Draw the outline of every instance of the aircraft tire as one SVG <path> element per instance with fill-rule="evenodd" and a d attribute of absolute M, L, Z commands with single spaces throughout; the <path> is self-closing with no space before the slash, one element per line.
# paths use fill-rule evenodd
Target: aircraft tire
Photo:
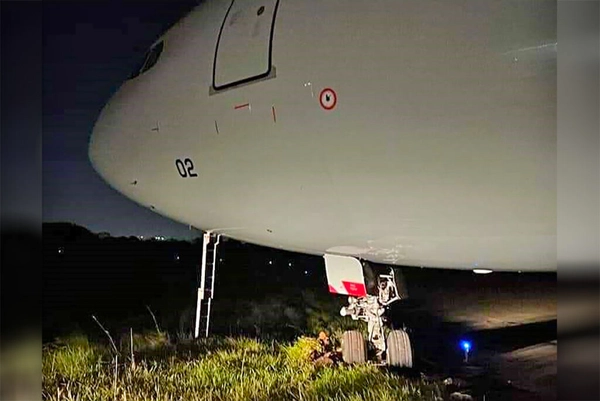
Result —
<path fill-rule="evenodd" d="M 342 338 L 342 355 L 344 362 L 351 364 L 359 364 L 366 363 L 367 358 L 366 343 L 361 332 L 359 331 L 354 330 L 350 331 L 344 331 Z"/>
<path fill-rule="evenodd" d="M 389 366 L 405 368 L 412 368 L 413 364 L 413 357 L 410 339 L 407 333 L 403 330 L 392 330 L 387 337 L 387 363 Z"/>

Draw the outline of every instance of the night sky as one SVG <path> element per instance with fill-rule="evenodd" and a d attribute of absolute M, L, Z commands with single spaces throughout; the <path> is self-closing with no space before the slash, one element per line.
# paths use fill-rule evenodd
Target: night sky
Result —
<path fill-rule="evenodd" d="M 167 29 L 198 4 L 198 0 L 194 1 L 148 2 L 43 2 L 43 159 L 42 214 L 44 222 L 71 222 L 85 227 L 94 232 L 106 231 L 115 236 L 143 235 L 148 236 L 158 235 L 188 239 L 199 236 L 197 231 L 190 231 L 188 227 L 165 218 L 129 200 L 108 186 L 92 168 L 87 152 L 89 137 L 96 119 L 105 103 L 140 62 L 149 46 Z"/>

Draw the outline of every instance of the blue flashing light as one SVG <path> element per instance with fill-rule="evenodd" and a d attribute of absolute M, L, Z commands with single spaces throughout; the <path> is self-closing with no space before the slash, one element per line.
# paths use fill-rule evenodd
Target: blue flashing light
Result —
<path fill-rule="evenodd" d="M 467 352 L 471 349 L 471 342 L 464 340 L 460 343 L 462 349 Z"/>

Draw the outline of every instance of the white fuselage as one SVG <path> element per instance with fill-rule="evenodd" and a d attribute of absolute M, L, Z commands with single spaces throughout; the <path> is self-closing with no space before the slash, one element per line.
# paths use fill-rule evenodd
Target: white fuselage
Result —
<path fill-rule="evenodd" d="M 544 1 L 400 1 L 396 0 L 266 1 L 217 0 L 203 3 L 159 39 L 164 48 L 154 67 L 125 82 L 101 113 L 90 141 L 90 157 L 96 170 L 111 186 L 135 201 L 177 221 L 251 243 L 305 253 L 354 255 L 370 261 L 398 265 L 469 269 L 479 267 L 497 270 L 556 271 L 556 2 Z M 321 91 L 331 87 L 338 99 L 321 97 Z"/>

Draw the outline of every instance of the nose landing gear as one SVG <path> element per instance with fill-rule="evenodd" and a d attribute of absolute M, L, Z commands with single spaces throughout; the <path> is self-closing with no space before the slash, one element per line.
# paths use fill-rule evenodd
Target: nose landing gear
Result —
<path fill-rule="evenodd" d="M 366 343 L 360 331 L 348 331 L 343 334 L 342 341 L 342 352 L 343 360 L 348 363 L 363 363 L 367 361 L 366 351 L 367 342 L 374 350 L 377 361 L 393 367 L 409 368 L 413 367 L 413 359 L 411 343 L 408 334 L 405 330 L 390 330 L 386 337 L 385 329 L 389 323 L 385 313 L 393 302 L 400 300 L 393 269 L 387 274 L 382 274 L 377 277 L 377 295 L 366 294 L 365 296 L 357 297 L 352 296 L 348 297 L 348 305 L 343 307 L 340 311 L 341 316 L 349 316 L 354 320 L 362 320 L 367 322 L 368 328 L 368 338 Z"/>

